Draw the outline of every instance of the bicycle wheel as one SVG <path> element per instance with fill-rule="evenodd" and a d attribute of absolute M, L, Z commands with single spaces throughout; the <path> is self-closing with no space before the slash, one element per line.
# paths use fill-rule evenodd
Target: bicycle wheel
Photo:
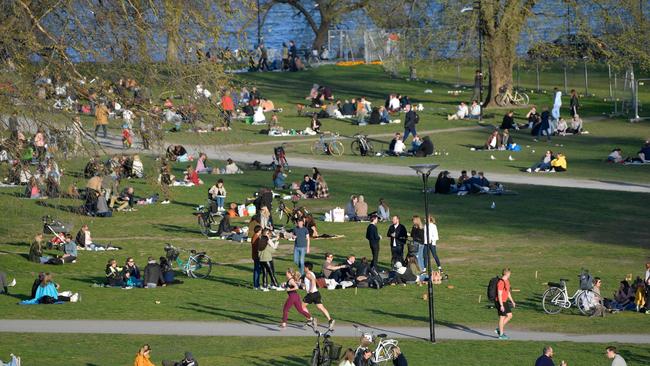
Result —
<path fill-rule="evenodd" d="M 328 148 L 331 155 L 341 156 L 344 152 L 344 147 L 342 143 L 338 141 L 334 141 L 329 144 Z"/>
<path fill-rule="evenodd" d="M 312 154 L 316 155 L 317 153 L 321 153 L 323 152 L 323 148 L 321 143 L 319 142 L 321 141 L 317 141 L 312 144 L 311 149 Z"/>
<path fill-rule="evenodd" d="M 508 98 L 505 93 L 501 93 L 503 94 L 499 94 L 495 97 L 495 101 L 497 105 L 501 106 L 505 106 L 508 100 Z"/>
<path fill-rule="evenodd" d="M 584 315 L 589 316 L 593 315 L 596 309 L 592 300 L 594 299 L 595 295 L 592 291 L 586 290 L 577 295 L 575 301 L 576 305 L 581 313 Z"/>
<path fill-rule="evenodd" d="M 353 140 L 350 146 L 352 155 L 361 155 L 361 145 L 359 141 L 357 140 L 354 141 Z"/>
<path fill-rule="evenodd" d="M 189 262 L 189 267 L 188 272 L 191 277 L 196 278 L 205 278 L 209 275 L 211 271 L 212 265 L 211 259 L 206 255 L 200 255 L 195 257 L 190 257 Z"/>
<path fill-rule="evenodd" d="M 561 311 L 563 307 L 562 305 L 567 301 L 566 297 L 564 293 L 561 288 L 555 287 L 549 287 L 544 293 L 542 299 L 542 304 L 544 312 L 552 315 L 557 314 Z"/>
<path fill-rule="evenodd" d="M 397 345 L 391 342 L 386 344 L 387 341 L 384 341 L 381 346 L 377 350 L 375 356 L 375 362 L 379 365 L 387 365 L 391 364 L 394 357 L 393 351 L 396 346 Z"/>
<path fill-rule="evenodd" d="M 201 233 L 205 234 L 203 235 L 208 235 L 210 224 L 203 213 L 197 215 L 197 220 L 200 227 Z"/>
<path fill-rule="evenodd" d="M 310 365 L 313 366 L 320 366 L 320 359 L 321 357 L 319 348 L 315 348 L 312 353 L 312 355 Z"/>
<path fill-rule="evenodd" d="M 374 148 L 372 144 L 373 143 L 367 142 L 367 148 L 368 150 L 367 155 L 374 155 Z"/>
<path fill-rule="evenodd" d="M 521 93 L 518 95 L 520 95 L 522 100 L 521 101 L 521 105 L 528 105 L 529 103 L 529 96 L 525 93 Z"/>

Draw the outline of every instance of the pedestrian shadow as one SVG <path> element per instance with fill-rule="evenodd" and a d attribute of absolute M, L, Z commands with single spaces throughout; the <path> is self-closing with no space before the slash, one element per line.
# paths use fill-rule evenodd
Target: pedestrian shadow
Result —
<path fill-rule="evenodd" d="M 247 324 L 258 326 L 270 331 L 280 331 L 280 327 L 269 326 L 269 323 L 274 324 L 278 322 L 278 318 L 258 313 L 232 309 L 224 309 L 214 306 L 195 303 L 186 303 L 188 304 L 177 307 L 180 309 L 194 311 L 215 316 L 219 316 Z"/>
<path fill-rule="evenodd" d="M 487 334 L 475 329 L 473 329 L 467 326 L 459 324 L 446 321 L 436 320 L 435 323 L 438 326 L 444 326 L 444 327 L 488 338 L 495 338 L 491 334 Z M 423 322 L 429 322 L 429 318 L 425 316 L 419 316 L 386 312 L 378 309 L 373 309 L 372 312 L 378 315 L 385 316 L 392 316 L 399 319 L 416 321 Z M 379 330 L 386 330 L 396 334 L 404 335 L 409 337 L 418 338 L 408 334 L 402 334 L 398 332 L 395 332 L 389 329 L 383 329 L 371 326 L 370 328 L 373 328 Z"/>

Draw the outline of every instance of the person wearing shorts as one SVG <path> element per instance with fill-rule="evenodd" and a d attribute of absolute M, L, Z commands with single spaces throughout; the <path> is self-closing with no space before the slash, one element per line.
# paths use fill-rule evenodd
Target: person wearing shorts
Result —
<path fill-rule="evenodd" d="M 499 318 L 498 327 L 494 330 L 500 339 L 505 340 L 510 339 L 504 332 L 505 325 L 512 319 L 512 309 L 516 307 L 516 304 L 512 297 L 510 287 L 510 283 L 509 279 L 511 274 L 509 267 L 502 270 L 502 276 L 497 285 L 497 296 L 495 304 Z"/>
<path fill-rule="evenodd" d="M 309 304 L 313 304 L 325 315 L 328 320 L 328 326 L 330 330 L 333 330 L 335 322 L 327 310 L 322 303 L 321 295 L 317 288 L 315 275 L 313 272 L 313 263 L 307 261 L 304 265 L 305 276 L 304 277 L 304 283 L 307 294 L 303 300 L 303 307 L 307 312 L 307 307 Z M 312 316 L 311 326 L 315 328 L 316 326 L 316 318 Z"/>

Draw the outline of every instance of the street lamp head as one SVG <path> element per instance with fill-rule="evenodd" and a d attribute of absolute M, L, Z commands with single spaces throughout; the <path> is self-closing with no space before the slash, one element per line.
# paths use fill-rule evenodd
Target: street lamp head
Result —
<path fill-rule="evenodd" d="M 420 164 L 416 165 L 410 166 L 411 169 L 415 170 L 417 174 L 428 175 L 430 175 L 433 170 L 437 168 L 440 164 Z"/>

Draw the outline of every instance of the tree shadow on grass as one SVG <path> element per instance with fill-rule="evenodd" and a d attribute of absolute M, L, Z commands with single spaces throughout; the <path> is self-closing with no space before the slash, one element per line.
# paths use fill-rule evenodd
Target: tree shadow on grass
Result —
<path fill-rule="evenodd" d="M 623 357 L 628 364 L 633 363 L 637 363 L 641 365 L 646 365 L 650 364 L 650 356 L 645 356 L 641 355 L 625 350 L 618 350 L 619 354 Z"/>
<path fill-rule="evenodd" d="M 232 278 L 213 275 L 206 278 L 205 277 L 206 280 L 223 283 L 223 284 L 228 285 L 235 287 L 247 287 L 247 288 L 251 287 L 251 283 L 250 282 L 245 280 Z"/>
<path fill-rule="evenodd" d="M 71 277 L 70 279 L 74 281 L 91 284 L 102 284 L 102 286 L 105 282 L 106 278 L 102 276 L 87 276 L 83 277 Z"/>
<path fill-rule="evenodd" d="M 152 225 L 167 232 L 178 233 L 184 233 L 201 234 L 199 229 L 192 229 L 185 227 L 177 225 L 163 224 L 154 224 Z"/>
<path fill-rule="evenodd" d="M 54 209 L 62 211 L 76 214 L 80 214 L 80 211 L 81 205 L 77 205 L 75 206 L 71 205 L 67 205 L 53 204 L 46 201 L 40 200 L 35 203 L 40 206 Z"/>
<path fill-rule="evenodd" d="M 519 300 L 516 302 L 517 308 L 528 309 L 538 312 L 543 312 L 542 299 L 542 294 L 537 293 L 530 296 L 523 300 Z"/>
<path fill-rule="evenodd" d="M 215 306 L 195 303 L 188 303 L 185 305 L 177 307 L 184 310 L 192 311 L 219 316 L 243 323 L 255 325 L 270 331 L 280 331 L 280 328 L 268 325 L 278 323 L 278 318 L 262 314 L 233 309 L 223 309 Z"/>

